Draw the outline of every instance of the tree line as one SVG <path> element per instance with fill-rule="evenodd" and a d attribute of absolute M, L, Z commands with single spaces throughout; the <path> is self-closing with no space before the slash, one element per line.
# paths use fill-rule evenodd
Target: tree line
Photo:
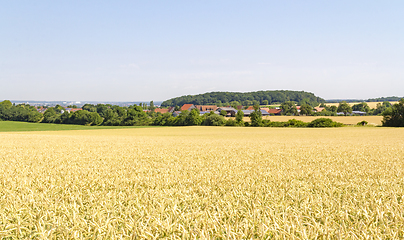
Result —
<path fill-rule="evenodd" d="M 16 106 L 12 104 L 10 100 L 6 100 L 1 102 L 0 103 L 0 120 L 11 121 L 33 122 L 39 122 L 43 118 L 42 114 L 38 112 L 36 108 L 33 106 L 28 105 L 24 104 L 20 104 Z"/>
<path fill-rule="evenodd" d="M 292 116 L 296 115 L 315 116 L 337 116 L 337 113 L 342 113 L 345 115 L 351 115 L 354 111 L 358 111 L 366 113 L 366 115 L 380 115 L 388 109 L 393 107 L 391 103 L 387 101 L 382 103 L 378 103 L 375 108 L 370 108 L 366 102 L 357 103 L 352 106 L 345 101 L 340 102 L 337 106 L 331 106 L 324 104 L 326 103 L 322 103 L 318 106 L 324 108 L 321 112 L 314 111 L 313 107 L 306 103 L 300 104 L 300 111 L 298 111 L 296 103 L 292 101 L 288 101 L 280 104 L 280 109 L 282 109 L 282 115 L 287 115 Z"/>
<path fill-rule="evenodd" d="M 35 107 L 27 104 L 14 105 L 10 101 L 6 100 L 0 103 L 0 120 L 11 121 L 37 122 L 63 124 L 94 125 L 117 126 L 144 126 L 148 125 L 171 126 L 188 126 L 195 125 L 218 126 L 254 126 L 291 127 L 339 126 L 338 124 L 328 120 L 323 119 L 321 123 L 318 122 L 306 123 L 296 120 L 290 120 L 287 122 L 273 122 L 269 120 L 263 120 L 259 105 L 254 106 L 255 110 L 249 115 L 250 122 L 243 122 L 244 114 L 240 109 L 234 118 L 226 118 L 222 115 L 218 115 L 212 111 L 201 116 L 199 110 L 183 111 L 175 117 L 170 113 L 161 114 L 153 111 L 155 108 L 152 101 L 148 107 L 145 103 L 142 106 L 134 105 L 127 107 L 121 107 L 116 105 L 104 104 L 85 104 L 82 109 L 71 113 L 59 105 L 48 108 L 43 114 L 39 113 Z M 307 103 L 300 105 L 300 112 L 298 112 L 294 102 L 288 101 L 281 104 L 281 108 L 284 115 L 306 115 L 329 116 L 335 115 L 338 112 L 342 112 L 346 115 L 350 113 L 354 110 L 381 114 L 383 117 L 383 126 L 400 127 L 404 127 L 404 98 L 397 103 L 392 105 L 388 102 L 378 104 L 376 108 L 371 111 L 365 102 L 351 106 L 345 102 L 341 102 L 338 106 L 331 106 L 319 105 L 325 107 L 324 111 L 317 113 L 313 112 L 311 106 Z M 143 111 L 143 107 L 148 108 L 148 112 Z"/>
<path fill-rule="evenodd" d="M 267 91 L 247 92 L 243 93 L 239 92 L 213 92 L 195 95 L 188 95 L 170 99 L 163 102 L 162 107 L 175 106 L 181 106 L 184 104 L 205 105 L 228 106 L 235 106 L 242 105 L 246 106 L 261 105 L 266 105 L 286 102 L 287 101 L 292 101 L 300 103 L 306 103 L 312 106 L 316 106 L 320 103 L 324 103 L 325 100 L 316 96 L 312 93 L 301 91 L 275 90 L 277 91 Z"/>
<path fill-rule="evenodd" d="M 92 104 L 85 104 L 82 109 L 71 113 L 61 106 L 59 105 L 47 108 L 43 114 L 39 113 L 35 107 L 25 104 L 13 105 L 10 101 L 6 100 L 0 103 L 0 120 L 13 121 L 36 122 L 62 124 L 93 125 L 120 126 L 149 125 L 151 122 L 151 116 L 144 112 L 142 107 L 134 105 L 127 107 L 122 107 L 115 105 L 105 104 L 90 105 Z"/>
<path fill-rule="evenodd" d="M 195 125 L 214 126 L 241 126 L 264 127 L 341 127 L 343 124 L 335 122 L 330 119 L 324 118 L 320 118 L 308 123 L 299 120 L 293 119 L 286 122 L 281 122 L 271 121 L 267 119 L 262 119 L 262 114 L 257 104 L 254 110 L 249 116 L 251 122 L 244 122 L 244 113 L 239 109 L 234 118 L 225 118 L 222 114 L 218 115 L 213 112 L 206 113 L 201 116 L 198 110 L 196 109 L 182 111 L 177 117 L 172 116 L 172 114 L 168 113 L 163 114 L 156 117 L 151 125 L 166 126 L 191 126 Z"/>

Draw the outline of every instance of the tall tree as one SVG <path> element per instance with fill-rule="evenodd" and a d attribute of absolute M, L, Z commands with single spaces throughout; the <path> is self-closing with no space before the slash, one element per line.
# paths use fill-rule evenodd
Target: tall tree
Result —
<path fill-rule="evenodd" d="M 150 111 L 153 112 L 155 112 L 153 111 L 157 108 L 154 106 L 154 102 L 152 101 L 150 101 L 149 108 Z"/>
<path fill-rule="evenodd" d="M 241 110 L 238 110 L 237 114 L 236 112 L 236 122 L 238 125 L 242 125 L 244 124 L 243 117 L 244 119 L 244 114 Z"/>
<path fill-rule="evenodd" d="M 49 108 L 44 112 L 42 122 L 47 123 L 53 123 L 55 122 L 57 118 L 57 114 L 55 110 L 53 109 L 55 108 Z"/>
<path fill-rule="evenodd" d="M 387 108 L 383 113 L 383 126 L 394 127 L 404 127 L 404 98 L 402 98 L 398 103 L 394 104 L 391 108 Z"/>
<path fill-rule="evenodd" d="M 12 101 L 7 100 L 3 100 L 5 101 L 0 102 L 1 105 L 5 107 L 3 108 L 9 109 L 14 105 L 10 102 Z"/>
<path fill-rule="evenodd" d="M 296 115 L 297 113 L 297 109 L 294 102 L 290 101 L 285 101 L 287 102 L 282 103 L 280 107 L 282 110 L 283 114 L 288 115 Z"/>
<path fill-rule="evenodd" d="M 345 101 L 341 101 L 343 102 L 340 102 L 338 107 L 337 110 L 339 112 L 343 112 L 345 116 L 349 113 L 352 113 L 352 109 L 351 106 Z"/>
<path fill-rule="evenodd" d="M 300 107 L 300 115 L 304 115 L 308 116 L 312 115 L 312 107 L 310 105 L 305 103 L 306 104 L 302 104 Z"/>
<path fill-rule="evenodd" d="M 90 112 L 97 112 L 97 107 L 91 104 L 86 104 L 84 105 L 83 105 L 82 109 Z"/>
<path fill-rule="evenodd" d="M 186 117 L 186 121 L 185 119 L 186 125 L 201 125 L 204 119 L 201 117 L 198 109 L 192 109 L 188 115 Z"/>
<path fill-rule="evenodd" d="M 366 102 L 361 102 L 363 103 L 356 104 L 352 106 L 352 110 L 355 111 L 369 112 L 370 110 L 370 108 Z"/>
<path fill-rule="evenodd" d="M 257 127 L 262 126 L 262 114 L 260 110 L 258 105 L 255 105 L 254 107 L 254 111 L 250 114 L 251 126 Z"/>

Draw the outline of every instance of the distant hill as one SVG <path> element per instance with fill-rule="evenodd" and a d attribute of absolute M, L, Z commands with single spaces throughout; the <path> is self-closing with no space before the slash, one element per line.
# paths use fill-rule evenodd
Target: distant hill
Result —
<path fill-rule="evenodd" d="M 392 101 L 398 101 L 403 98 L 404 98 L 404 97 L 390 96 L 392 97 L 388 97 L 372 98 L 365 101 L 368 102 L 377 102 Z"/>
<path fill-rule="evenodd" d="M 316 96 L 312 93 L 301 91 L 277 90 L 272 91 L 241 92 L 211 92 L 202 94 L 194 95 L 188 95 L 174 98 L 164 101 L 162 104 L 163 107 L 174 106 L 181 106 L 184 104 L 207 105 L 216 105 L 220 106 L 225 105 L 230 105 L 231 102 L 237 101 L 242 105 L 247 106 L 257 104 L 265 105 L 270 104 L 281 103 L 287 101 L 292 101 L 299 102 L 304 101 L 314 106 L 320 103 L 325 102 L 325 100 L 321 98 Z"/>

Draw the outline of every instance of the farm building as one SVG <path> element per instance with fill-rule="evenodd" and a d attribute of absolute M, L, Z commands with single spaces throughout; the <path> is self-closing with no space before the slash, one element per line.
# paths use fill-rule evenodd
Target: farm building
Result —
<path fill-rule="evenodd" d="M 225 111 L 227 112 L 226 116 L 233 117 L 236 115 L 237 111 L 237 110 L 231 107 L 221 107 L 216 110 L 216 111 L 220 113 L 221 111 Z"/>
<path fill-rule="evenodd" d="M 366 112 L 358 111 L 352 111 L 352 115 L 358 115 L 363 116 L 368 114 Z"/>
<path fill-rule="evenodd" d="M 243 111 L 245 117 L 249 116 L 253 111 L 254 113 L 254 110 L 242 110 L 242 113 Z M 261 111 L 262 116 L 269 116 L 270 114 L 265 110 L 261 109 L 260 111 Z"/>
<path fill-rule="evenodd" d="M 202 112 L 206 112 L 215 111 L 218 107 L 215 105 L 195 105 L 195 106 L 198 110 Z"/>
<path fill-rule="evenodd" d="M 314 107 L 313 111 L 314 110 L 316 112 L 320 112 L 324 110 L 326 108 L 322 107 Z"/>
<path fill-rule="evenodd" d="M 282 110 L 280 109 L 269 109 L 267 112 L 270 114 L 277 115 L 281 115 Z"/>

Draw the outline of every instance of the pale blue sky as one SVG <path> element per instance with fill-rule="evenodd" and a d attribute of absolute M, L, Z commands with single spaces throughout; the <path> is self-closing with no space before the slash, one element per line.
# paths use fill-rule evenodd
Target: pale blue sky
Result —
<path fill-rule="evenodd" d="M 21 100 L 73 100 L 114 101 L 163 100 L 177 96 L 215 91 L 250 91 L 283 89 L 308 91 L 326 99 L 341 98 L 366 98 L 397 95 L 404 96 L 404 1 L 233 1 L 24 1 L 0 1 L 0 99 Z"/>

